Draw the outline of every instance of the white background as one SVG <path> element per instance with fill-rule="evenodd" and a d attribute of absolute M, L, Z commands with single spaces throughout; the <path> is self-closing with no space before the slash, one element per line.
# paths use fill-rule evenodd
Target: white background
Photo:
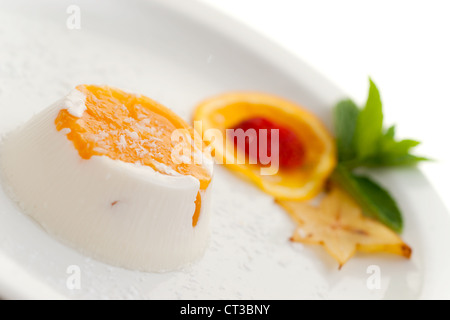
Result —
<path fill-rule="evenodd" d="M 200 0 L 223 11 L 267 36 L 308 63 L 332 81 L 360 104 L 364 103 L 368 88 L 368 75 L 372 78 L 379 88 L 383 99 L 386 124 L 396 123 L 398 137 L 421 140 L 423 144 L 415 149 L 417 153 L 437 160 L 420 166 L 432 182 L 446 204 L 450 208 L 450 66 L 450 0 L 444 0 L 313 0 Z"/>

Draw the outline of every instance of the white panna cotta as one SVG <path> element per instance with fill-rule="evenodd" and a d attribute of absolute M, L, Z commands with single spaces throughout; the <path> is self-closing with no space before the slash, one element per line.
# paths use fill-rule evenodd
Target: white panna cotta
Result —
<path fill-rule="evenodd" d="M 200 146 L 203 162 L 199 164 L 176 163 L 168 158 L 168 150 L 175 146 L 168 133 L 175 128 L 193 133 L 185 122 L 169 110 L 147 98 L 107 87 L 79 86 L 66 97 L 35 116 L 25 124 L 5 137 L 0 146 L 0 168 L 4 182 L 23 211 L 37 221 L 47 232 L 85 254 L 109 264 L 135 270 L 157 272 L 177 269 L 201 257 L 205 250 L 209 236 L 209 222 L 210 182 L 212 175 L 212 159 Z"/>

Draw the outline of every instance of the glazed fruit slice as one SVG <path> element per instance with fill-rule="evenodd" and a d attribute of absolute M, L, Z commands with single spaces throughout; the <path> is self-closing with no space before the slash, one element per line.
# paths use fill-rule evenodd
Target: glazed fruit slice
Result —
<path fill-rule="evenodd" d="M 360 207 L 348 194 L 335 185 L 331 185 L 329 190 L 322 199 L 318 206 L 313 206 L 305 202 L 276 200 L 282 206 L 297 224 L 297 229 L 292 237 L 291 241 L 323 246 L 331 256 L 337 260 L 340 268 L 359 251 L 369 253 L 384 252 L 399 255 L 409 259 L 413 250 L 394 232 L 379 222 L 363 215 Z"/>
<path fill-rule="evenodd" d="M 304 200 L 313 198 L 321 191 L 326 180 L 336 165 L 335 144 L 334 139 L 319 119 L 299 105 L 279 97 L 267 94 L 254 92 L 232 92 L 215 96 L 200 103 L 194 113 L 193 120 L 198 122 L 195 127 L 200 131 L 207 144 L 209 140 L 217 161 L 224 164 L 232 170 L 241 174 L 269 194 L 279 199 L 289 199 Z M 270 154 L 273 138 L 270 134 L 272 129 L 278 129 L 278 169 L 269 174 L 263 174 L 261 169 L 269 165 L 260 161 L 258 147 L 254 148 L 256 157 L 249 153 L 253 140 L 267 137 L 267 155 L 272 157 L 276 154 Z M 241 147 L 234 145 L 237 140 L 233 139 L 233 143 L 226 139 L 218 139 L 217 129 L 225 138 L 230 129 L 240 129 L 248 133 L 250 128 L 256 132 L 256 136 L 246 135 L 245 150 Z M 267 129 L 266 135 L 261 137 L 259 129 Z"/>
<path fill-rule="evenodd" d="M 200 191 L 195 202 L 196 210 L 193 216 L 193 226 L 197 225 L 201 204 L 201 191 L 206 190 L 211 179 L 210 174 L 206 168 L 195 161 L 176 161 L 173 156 L 172 133 L 178 129 L 185 130 L 189 136 L 190 140 L 194 140 L 193 131 L 188 124 L 172 111 L 147 97 L 128 93 L 118 89 L 104 86 L 81 85 L 76 88 L 86 96 L 85 106 L 86 110 L 78 117 L 73 115 L 66 109 L 60 110 L 55 122 L 58 131 L 65 129 L 70 131 L 67 135 L 68 139 L 72 141 L 80 156 L 87 160 L 94 156 L 106 156 L 112 159 L 151 167 L 158 172 L 171 175 L 190 175 L 200 180 Z M 192 146 L 203 152 L 201 144 Z"/>

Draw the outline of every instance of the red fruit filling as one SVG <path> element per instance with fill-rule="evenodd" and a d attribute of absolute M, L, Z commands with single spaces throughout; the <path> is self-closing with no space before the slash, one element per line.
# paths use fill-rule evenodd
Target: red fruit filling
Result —
<path fill-rule="evenodd" d="M 242 121 L 232 129 L 241 129 L 245 132 L 250 129 L 255 129 L 257 139 L 251 139 L 249 134 L 246 134 L 245 142 L 244 146 L 240 145 L 237 147 L 242 149 L 245 145 L 245 154 L 253 160 L 256 160 L 258 164 L 264 163 L 260 158 L 260 145 L 265 142 L 260 140 L 260 130 L 264 129 L 267 130 L 267 139 L 266 143 L 267 147 L 267 157 L 273 158 L 277 155 L 272 155 L 272 130 L 278 130 L 279 136 L 278 147 L 279 145 L 279 164 L 281 169 L 292 169 L 300 167 L 303 163 L 305 155 L 303 144 L 295 133 L 291 130 L 267 119 L 261 117 L 257 117 Z M 251 154 L 250 150 L 257 150 L 255 159 L 255 155 Z M 238 138 L 233 141 L 237 145 Z M 265 138 L 264 134 L 261 138 Z"/>

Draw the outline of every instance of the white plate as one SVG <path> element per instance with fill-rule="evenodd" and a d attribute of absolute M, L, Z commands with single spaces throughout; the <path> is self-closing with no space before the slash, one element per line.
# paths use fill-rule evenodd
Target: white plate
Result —
<path fill-rule="evenodd" d="M 376 178 L 390 189 L 398 200 L 406 219 L 404 239 L 415 249 L 411 261 L 388 255 L 359 255 L 338 272 L 336 263 L 319 248 L 288 243 L 295 226 L 272 199 L 221 168 L 216 169 L 211 243 L 204 257 L 184 270 L 165 274 L 145 274 L 112 267 L 92 260 L 57 242 L 27 217 L 1 192 L 0 197 L 0 295 L 6 298 L 215 299 L 261 299 L 346 298 L 369 299 L 448 298 L 450 259 L 446 253 L 450 239 L 450 218 L 439 199 L 419 170 L 378 171 Z M 7 132 L 66 93 L 78 83 L 109 84 L 145 94 L 170 107 L 187 119 L 196 103 L 208 96 L 230 90 L 250 89 L 274 93 L 301 103 L 330 124 L 330 109 L 337 100 L 345 95 L 322 76 L 297 59 L 257 34 L 198 2 L 181 0 L 127 1 L 77 1 L 80 11 L 81 29 L 69 30 L 66 25 L 67 9 L 74 1 L 2 1 L 0 40 L 0 133 Z M 69 266 L 79 266 L 82 288 L 70 290 L 67 285 Z M 371 286 L 371 266 L 376 266 L 381 278 L 380 287 Z"/>

